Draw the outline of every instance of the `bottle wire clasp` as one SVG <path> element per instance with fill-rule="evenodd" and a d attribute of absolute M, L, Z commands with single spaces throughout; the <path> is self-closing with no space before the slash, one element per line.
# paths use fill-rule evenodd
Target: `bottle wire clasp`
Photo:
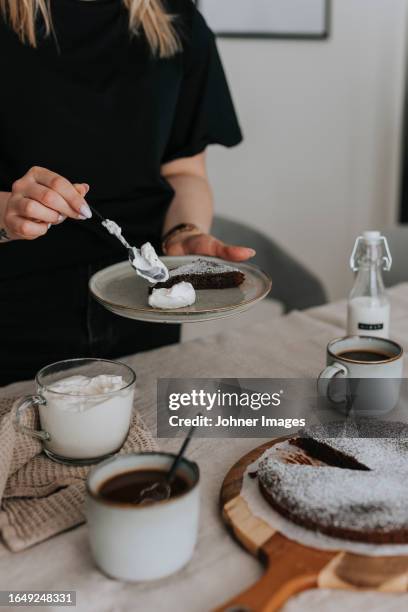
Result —
<path fill-rule="evenodd" d="M 389 271 L 392 266 L 392 258 L 388 243 L 386 237 L 382 235 L 379 235 L 377 244 L 382 244 L 384 254 L 381 259 L 382 263 L 382 269 L 385 271 Z M 359 268 L 357 254 L 359 251 L 360 246 L 363 242 L 369 244 L 366 237 L 361 235 L 356 239 L 352 253 L 350 259 L 350 266 L 352 271 L 356 272 Z"/>

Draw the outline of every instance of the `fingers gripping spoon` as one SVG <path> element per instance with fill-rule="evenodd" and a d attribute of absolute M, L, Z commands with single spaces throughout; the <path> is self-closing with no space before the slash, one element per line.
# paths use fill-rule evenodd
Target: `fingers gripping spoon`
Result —
<path fill-rule="evenodd" d="M 91 210 L 97 219 L 101 221 L 102 226 L 112 235 L 117 238 L 126 249 L 128 253 L 128 257 L 131 264 L 137 274 L 152 283 L 163 282 L 167 280 L 169 276 L 168 270 L 158 257 L 153 247 L 149 242 L 145 244 L 139 249 L 130 245 L 123 236 L 121 227 L 113 221 L 104 218 L 97 210 L 90 206 Z"/>

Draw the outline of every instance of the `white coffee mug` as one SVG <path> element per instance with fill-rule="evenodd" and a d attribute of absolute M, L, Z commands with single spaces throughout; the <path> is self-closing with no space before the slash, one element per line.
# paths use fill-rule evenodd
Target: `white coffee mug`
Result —
<path fill-rule="evenodd" d="M 61 361 L 45 367 L 39 371 L 35 378 L 37 391 L 35 395 L 24 397 L 18 402 L 15 419 L 15 426 L 18 431 L 42 441 L 44 452 L 52 459 L 58 462 L 82 465 L 95 463 L 117 452 L 123 444 L 128 434 L 132 416 L 136 375 L 130 367 L 122 363 L 102 359 L 84 358 Z M 96 377 L 118 377 L 120 388 L 96 393 L 92 395 L 57 391 L 57 384 L 74 376 L 92 379 Z M 32 429 L 23 424 L 23 415 L 29 409 L 38 410 L 41 429 Z"/>
<path fill-rule="evenodd" d="M 399 344 L 389 339 L 376 337 L 358 336 L 348 336 L 332 340 L 327 347 L 327 366 L 320 374 L 318 378 L 318 391 L 320 395 L 325 397 L 339 410 L 344 413 L 349 413 L 351 409 L 356 413 L 365 416 L 379 416 L 390 412 L 397 404 L 399 399 L 401 380 L 403 373 L 403 349 Z"/>
<path fill-rule="evenodd" d="M 181 569 L 190 559 L 193 553 L 197 538 L 199 514 L 199 468 L 196 464 L 186 459 L 181 460 L 178 472 L 190 485 L 187 491 L 175 497 L 145 505 L 140 505 L 109 500 L 97 493 L 106 481 L 113 477 L 130 471 L 151 469 L 167 471 L 175 457 L 171 454 L 154 452 L 123 455 L 106 460 L 91 470 L 87 480 L 87 494 L 86 511 L 89 529 L 90 546 L 96 564 L 104 573 L 113 578 L 130 582 L 154 580 L 167 576 Z"/>

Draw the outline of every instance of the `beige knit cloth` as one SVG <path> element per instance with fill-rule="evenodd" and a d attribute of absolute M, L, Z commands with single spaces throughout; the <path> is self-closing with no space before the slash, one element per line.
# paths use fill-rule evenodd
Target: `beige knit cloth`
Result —
<path fill-rule="evenodd" d="M 85 479 L 90 468 L 64 465 L 53 462 L 42 453 L 41 443 L 30 436 L 17 432 L 13 425 L 16 398 L 0 398 L 0 532 L 6 545 L 13 551 L 20 551 L 85 521 L 83 506 L 85 491 Z M 120 453 L 156 450 L 156 443 L 135 410 L 130 431 Z M 32 409 L 24 415 L 24 424 L 39 429 L 38 417 Z"/>

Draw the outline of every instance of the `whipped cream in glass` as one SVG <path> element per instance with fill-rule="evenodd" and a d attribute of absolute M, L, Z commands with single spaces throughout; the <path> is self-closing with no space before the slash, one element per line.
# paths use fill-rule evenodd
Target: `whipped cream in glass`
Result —
<path fill-rule="evenodd" d="M 81 375 L 75 375 L 64 378 L 50 385 L 49 390 L 63 394 L 77 396 L 90 396 L 108 393 L 121 389 L 124 385 L 124 381 L 122 376 L 102 374 L 92 377 Z M 85 397 L 85 403 L 83 399 L 79 402 L 75 399 L 75 409 L 81 411 L 86 407 L 88 399 Z"/>
<path fill-rule="evenodd" d="M 180 282 L 169 288 L 153 289 L 151 294 L 148 299 L 148 304 L 154 308 L 167 309 L 175 309 L 189 306 L 195 303 L 196 299 L 196 293 L 191 283 L 185 282 Z"/>
<path fill-rule="evenodd" d="M 57 456 L 83 460 L 105 456 L 118 450 L 126 439 L 131 421 L 134 390 L 134 385 L 128 385 L 122 376 L 102 374 L 92 377 L 81 375 L 68 376 L 50 384 L 41 391 L 46 403 L 39 405 L 39 412 L 42 429 L 50 433 L 50 438 L 46 443 L 46 448 Z"/>

